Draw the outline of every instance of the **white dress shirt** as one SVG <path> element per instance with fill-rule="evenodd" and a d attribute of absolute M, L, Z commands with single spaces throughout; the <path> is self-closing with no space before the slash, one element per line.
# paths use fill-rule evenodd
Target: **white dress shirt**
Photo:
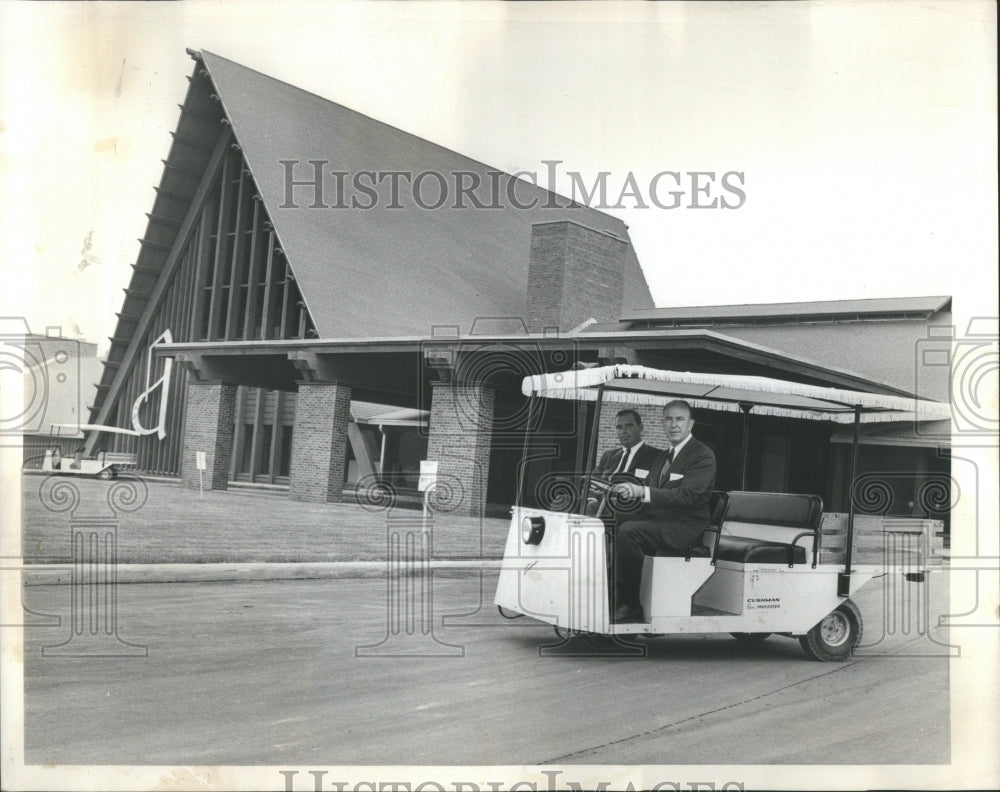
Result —
<path fill-rule="evenodd" d="M 676 460 L 678 454 L 693 436 L 689 433 L 685 438 L 672 449 L 672 460 Z M 643 489 L 643 495 L 642 499 L 644 503 L 650 503 L 651 498 L 650 493 L 650 488 L 646 485 Z"/>
<path fill-rule="evenodd" d="M 623 448 L 623 455 L 619 463 L 616 473 L 627 471 L 632 462 L 635 455 L 639 448 L 645 443 L 642 439 L 638 443 L 630 448 Z"/>

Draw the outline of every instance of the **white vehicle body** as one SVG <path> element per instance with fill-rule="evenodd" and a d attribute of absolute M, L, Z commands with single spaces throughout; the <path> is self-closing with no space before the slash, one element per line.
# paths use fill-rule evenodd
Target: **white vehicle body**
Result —
<path fill-rule="evenodd" d="M 640 591 L 644 621 L 617 625 L 610 620 L 608 555 L 610 547 L 603 520 L 582 514 L 523 507 L 514 506 L 495 598 L 496 606 L 553 625 L 561 634 L 730 633 L 749 638 L 775 633 L 799 636 L 808 655 L 821 660 L 847 659 L 861 638 L 861 616 L 849 597 L 874 577 L 889 571 L 912 573 L 912 569 L 893 569 L 888 557 L 883 564 L 852 564 L 853 511 L 848 522 L 844 564 L 818 563 L 820 513 L 811 534 L 786 527 L 779 521 L 748 522 L 727 507 L 719 522 L 703 535 L 703 556 L 693 553 L 688 557 L 646 557 Z M 895 420 L 937 420 L 950 417 L 949 405 L 891 396 L 844 391 L 756 377 L 673 372 L 621 365 L 525 378 L 524 395 L 633 404 L 663 404 L 674 398 L 684 398 L 696 408 L 753 411 L 762 414 L 855 424 L 855 456 L 861 422 Z M 720 551 L 730 540 L 750 545 L 757 541 L 789 550 L 788 563 L 728 558 Z M 761 498 L 760 493 L 731 493 L 732 503 Z M 763 494 L 763 498 L 813 498 L 821 512 L 822 504 L 816 496 Z M 597 441 L 595 429 L 589 448 L 592 463 Z M 792 555 L 796 543 L 803 548 L 794 561 Z"/>
<path fill-rule="evenodd" d="M 839 566 L 830 565 L 742 563 L 701 557 L 646 557 L 640 599 L 647 623 L 610 624 L 605 525 L 599 518 L 515 507 L 494 602 L 501 607 L 574 632 L 610 634 L 663 633 L 788 633 L 802 636 L 844 600 L 838 594 Z M 545 533 L 540 544 L 530 545 L 523 543 L 520 525 L 525 516 L 545 518 Z M 886 569 L 875 565 L 852 565 L 851 594 Z"/>

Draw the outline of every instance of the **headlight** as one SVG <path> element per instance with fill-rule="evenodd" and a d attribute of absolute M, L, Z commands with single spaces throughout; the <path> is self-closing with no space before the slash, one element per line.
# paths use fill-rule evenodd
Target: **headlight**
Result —
<path fill-rule="evenodd" d="M 540 544 L 544 535 L 545 523 L 544 518 L 540 516 L 533 517 L 527 516 L 521 520 L 521 531 L 522 539 L 525 544 L 534 545 Z"/>

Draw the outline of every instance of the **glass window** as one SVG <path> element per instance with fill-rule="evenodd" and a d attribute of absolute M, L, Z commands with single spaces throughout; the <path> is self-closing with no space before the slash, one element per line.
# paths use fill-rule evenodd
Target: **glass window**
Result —
<path fill-rule="evenodd" d="M 270 475 L 270 470 L 271 446 L 273 429 L 272 425 L 268 424 L 260 425 L 260 448 L 259 448 L 255 474 L 262 475 Z"/>
<path fill-rule="evenodd" d="M 243 427 L 242 437 L 240 441 L 240 458 L 238 469 L 239 473 L 249 474 L 251 471 L 251 461 L 254 433 L 254 428 L 252 423 L 245 423 Z"/>
<path fill-rule="evenodd" d="M 278 468 L 277 475 L 282 476 L 290 476 L 290 467 L 292 446 L 293 426 L 289 425 L 281 426 L 280 439 L 280 445 L 278 459 Z"/>

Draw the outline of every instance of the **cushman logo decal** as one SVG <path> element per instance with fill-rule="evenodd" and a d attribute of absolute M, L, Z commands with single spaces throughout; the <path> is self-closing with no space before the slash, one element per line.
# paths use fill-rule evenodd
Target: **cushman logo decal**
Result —
<path fill-rule="evenodd" d="M 746 603 L 746 609 L 775 609 L 781 607 L 781 597 L 763 597 L 761 598 L 747 598 Z"/>

